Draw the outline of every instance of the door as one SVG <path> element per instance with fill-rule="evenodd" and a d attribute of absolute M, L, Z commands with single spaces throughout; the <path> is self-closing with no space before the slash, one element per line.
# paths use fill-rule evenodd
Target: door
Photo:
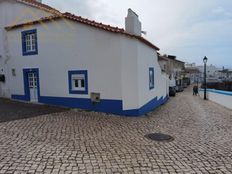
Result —
<path fill-rule="evenodd" d="M 36 72 L 29 72 L 28 75 L 29 93 L 30 91 L 30 101 L 33 102 L 38 102 L 38 77 Z"/>

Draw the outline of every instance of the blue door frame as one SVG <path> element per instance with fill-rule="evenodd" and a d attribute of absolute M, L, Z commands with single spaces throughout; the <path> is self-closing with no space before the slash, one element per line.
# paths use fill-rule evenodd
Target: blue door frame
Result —
<path fill-rule="evenodd" d="M 28 69 L 23 69 L 23 73 L 24 87 L 24 95 L 12 95 L 12 99 L 20 100 L 29 101 L 30 101 L 31 98 L 30 95 L 29 83 L 28 78 L 28 73 L 35 73 L 37 78 L 37 82 L 38 98 L 38 103 L 40 99 L 40 89 L 39 74 L 39 69 L 37 68 L 26 68 Z"/>
<path fill-rule="evenodd" d="M 29 86 L 28 73 L 32 73 L 36 74 L 37 79 L 37 83 L 38 99 L 39 102 L 40 93 L 40 89 L 39 76 L 39 69 L 37 68 L 30 68 L 28 69 L 23 69 L 24 86 L 25 98 L 28 101 L 32 100 L 31 99 Z"/>

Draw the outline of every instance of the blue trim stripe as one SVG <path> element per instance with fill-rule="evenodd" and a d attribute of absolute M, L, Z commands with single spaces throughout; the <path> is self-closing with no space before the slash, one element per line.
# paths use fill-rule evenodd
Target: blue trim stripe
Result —
<path fill-rule="evenodd" d="M 115 100 L 101 99 L 100 103 L 93 104 L 90 99 L 79 98 L 57 97 L 44 96 L 40 96 L 40 92 L 39 73 L 39 69 L 37 68 L 32 68 L 30 69 L 23 69 L 24 85 L 24 95 L 11 95 L 12 99 L 27 101 L 30 101 L 30 93 L 28 81 L 28 73 L 32 72 L 36 73 L 38 81 L 37 80 L 38 90 L 38 102 L 41 103 L 52 105 L 68 107 L 73 108 L 77 108 L 95 111 L 100 112 L 110 113 L 112 114 L 128 116 L 140 116 L 145 114 L 153 110 L 159 106 L 165 103 L 169 99 L 168 94 L 166 97 L 162 97 L 159 99 L 156 97 L 140 108 L 139 109 L 127 110 L 123 110 L 123 101 L 121 100 Z"/>
<path fill-rule="evenodd" d="M 88 71 L 86 70 L 76 70 L 72 71 L 68 71 L 68 76 L 69 92 L 71 94 L 88 94 Z M 85 79 L 85 89 L 84 91 L 74 90 L 72 88 L 72 75 L 74 75 L 77 74 L 84 75 Z"/>
<path fill-rule="evenodd" d="M 78 98 L 72 98 L 60 97 L 56 97 L 40 96 L 39 101 L 41 103 L 42 103 L 59 106 L 63 106 L 73 108 L 77 108 L 95 111 L 109 113 L 117 114 L 121 114 L 122 108 L 122 101 L 120 100 L 108 100 L 104 99 L 100 101 L 102 102 L 95 104 L 93 104 L 90 99 Z"/>
<path fill-rule="evenodd" d="M 140 116 L 152 111 L 157 108 L 161 105 L 162 105 L 168 101 L 169 97 L 167 96 L 163 98 L 162 96 L 158 101 L 157 98 L 157 97 L 153 99 L 143 106 L 141 108 L 132 110 L 127 110 L 123 111 L 123 115 L 132 116 Z"/>
<path fill-rule="evenodd" d="M 17 100 L 30 101 L 30 92 L 28 78 L 28 73 L 32 72 L 36 74 L 37 78 L 37 82 L 38 96 L 38 100 L 40 96 L 40 89 L 39 74 L 39 69 L 37 68 L 30 68 L 28 69 L 23 69 L 23 73 L 24 87 L 24 95 L 12 95 L 11 98 Z"/>
<path fill-rule="evenodd" d="M 145 114 L 155 109 L 161 105 L 167 102 L 169 98 L 168 96 L 164 97 L 165 98 L 161 97 L 158 101 L 157 97 L 153 99 L 149 102 L 140 108 L 139 109 L 127 110 L 123 110 L 123 101 L 119 100 L 110 100 L 104 99 L 100 101 L 102 102 L 95 104 L 93 104 L 90 99 L 78 98 L 55 97 L 43 96 L 39 96 L 39 101 L 37 102 L 51 105 L 68 107 L 73 108 L 77 108 L 107 113 L 125 116 L 140 116 Z M 23 100 L 25 100 L 25 96 L 13 95 L 12 94 L 12 99 Z"/>
<path fill-rule="evenodd" d="M 22 46 L 22 54 L 23 56 L 36 55 L 38 54 L 38 43 L 37 34 L 37 30 L 35 29 L 31 29 L 33 30 L 29 30 L 23 31 L 21 32 Z M 26 36 L 31 34 L 35 34 L 35 51 L 32 51 L 28 52 L 26 48 Z"/>
<path fill-rule="evenodd" d="M 123 101 L 119 100 L 110 100 L 104 99 L 100 101 L 102 102 L 95 104 L 93 104 L 90 99 L 77 98 L 73 98 L 55 97 L 40 96 L 39 98 L 39 102 L 42 103 L 53 105 L 62 106 L 73 108 L 77 108 L 95 111 L 100 112 L 110 113 L 118 115 L 133 116 L 140 116 L 145 114 L 153 110 L 166 102 L 170 98 L 167 96 L 163 98 L 162 96 L 159 100 L 157 100 L 157 97 L 153 99 L 149 102 L 140 108 L 139 109 L 127 110 L 123 110 L 122 105 L 123 105 Z"/>
<path fill-rule="evenodd" d="M 11 95 L 11 98 L 15 100 L 28 101 L 29 101 L 27 97 L 24 95 Z"/>
<path fill-rule="evenodd" d="M 219 90 L 213 89 L 207 89 L 207 92 L 210 92 L 224 95 L 232 96 L 232 92 L 228 91 Z M 204 91 L 204 89 L 200 89 L 200 91 Z"/>
<path fill-rule="evenodd" d="M 154 74 L 154 69 L 155 68 L 151 67 L 149 69 L 149 87 L 150 91 L 152 89 L 154 89 L 154 81 L 155 83 Z"/>

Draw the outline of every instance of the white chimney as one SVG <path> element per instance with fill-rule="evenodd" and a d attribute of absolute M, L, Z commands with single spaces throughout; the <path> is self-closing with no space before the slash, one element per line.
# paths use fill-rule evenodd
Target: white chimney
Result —
<path fill-rule="evenodd" d="M 135 12 L 130 9 L 128 9 L 128 14 L 126 18 L 125 19 L 125 28 L 126 32 L 127 32 L 134 35 L 141 36 L 142 31 L 141 30 L 142 26 L 141 28 L 141 21 L 140 23 L 138 15 Z"/>

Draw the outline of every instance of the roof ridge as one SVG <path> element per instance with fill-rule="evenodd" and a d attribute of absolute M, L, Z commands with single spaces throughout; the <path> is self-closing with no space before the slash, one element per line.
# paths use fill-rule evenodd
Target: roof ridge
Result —
<path fill-rule="evenodd" d="M 60 11 L 50 6 L 48 6 L 48 5 L 41 2 L 39 2 L 35 0 L 16 0 L 19 2 L 25 3 L 33 6 L 37 8 L 41 8 L 42 9 L 50 12 L 54 14 L 61 13 Z"/>
<path fill-rule="evenodd" d="M 122 28 L 116 27 L 102 23 L 103 22 L 96 22 L 95 20 L 91 20 L 87 18 L 84 18 L 80 16 L 78 16 L 69 12 L 64 12 L 66 13 L 62 13 L 64 17 L 71 18 L 69 17 L 74 18 L 77 20 L 79 20 L 84 23 L 89 23 L 87 24 L 91 23 L 93 25 L 98 25 L 102 27 L 106 27 L 110 29 L 115 29 L 121 32 L 125 32 L 126 31 Z"/>
<path fill-rule="evenodd" d="M 100 29 L 111 32 L 120 34 L 137 39 L 149 46 L 156 50 L 160 50 L 159 48 L 146 39 L 141 36 L 134 35 L 126 32 L 125 30 L 121 28 L 115 27 L 97 22 L 93 21 L 95 20 L 90 20 L 86 18 L 80 17 L 82 16 L 77 16 L 73 14 L 67 12 L 65 13 L 59 13 L 51 16 L 45 17 L 43 17 L 38 20 L 36 20 L 20 24 L 12 25 L 14 26 L 8 26 L 4 28 L 7 30 L 12 30 L 10 29 L 21 27 L 27 25 L 35 24 L 39 23 L 43 21 L 44 22 L 54 19 L 62 18 L 62 17 L 78 22 L 94 27 Z"/>

